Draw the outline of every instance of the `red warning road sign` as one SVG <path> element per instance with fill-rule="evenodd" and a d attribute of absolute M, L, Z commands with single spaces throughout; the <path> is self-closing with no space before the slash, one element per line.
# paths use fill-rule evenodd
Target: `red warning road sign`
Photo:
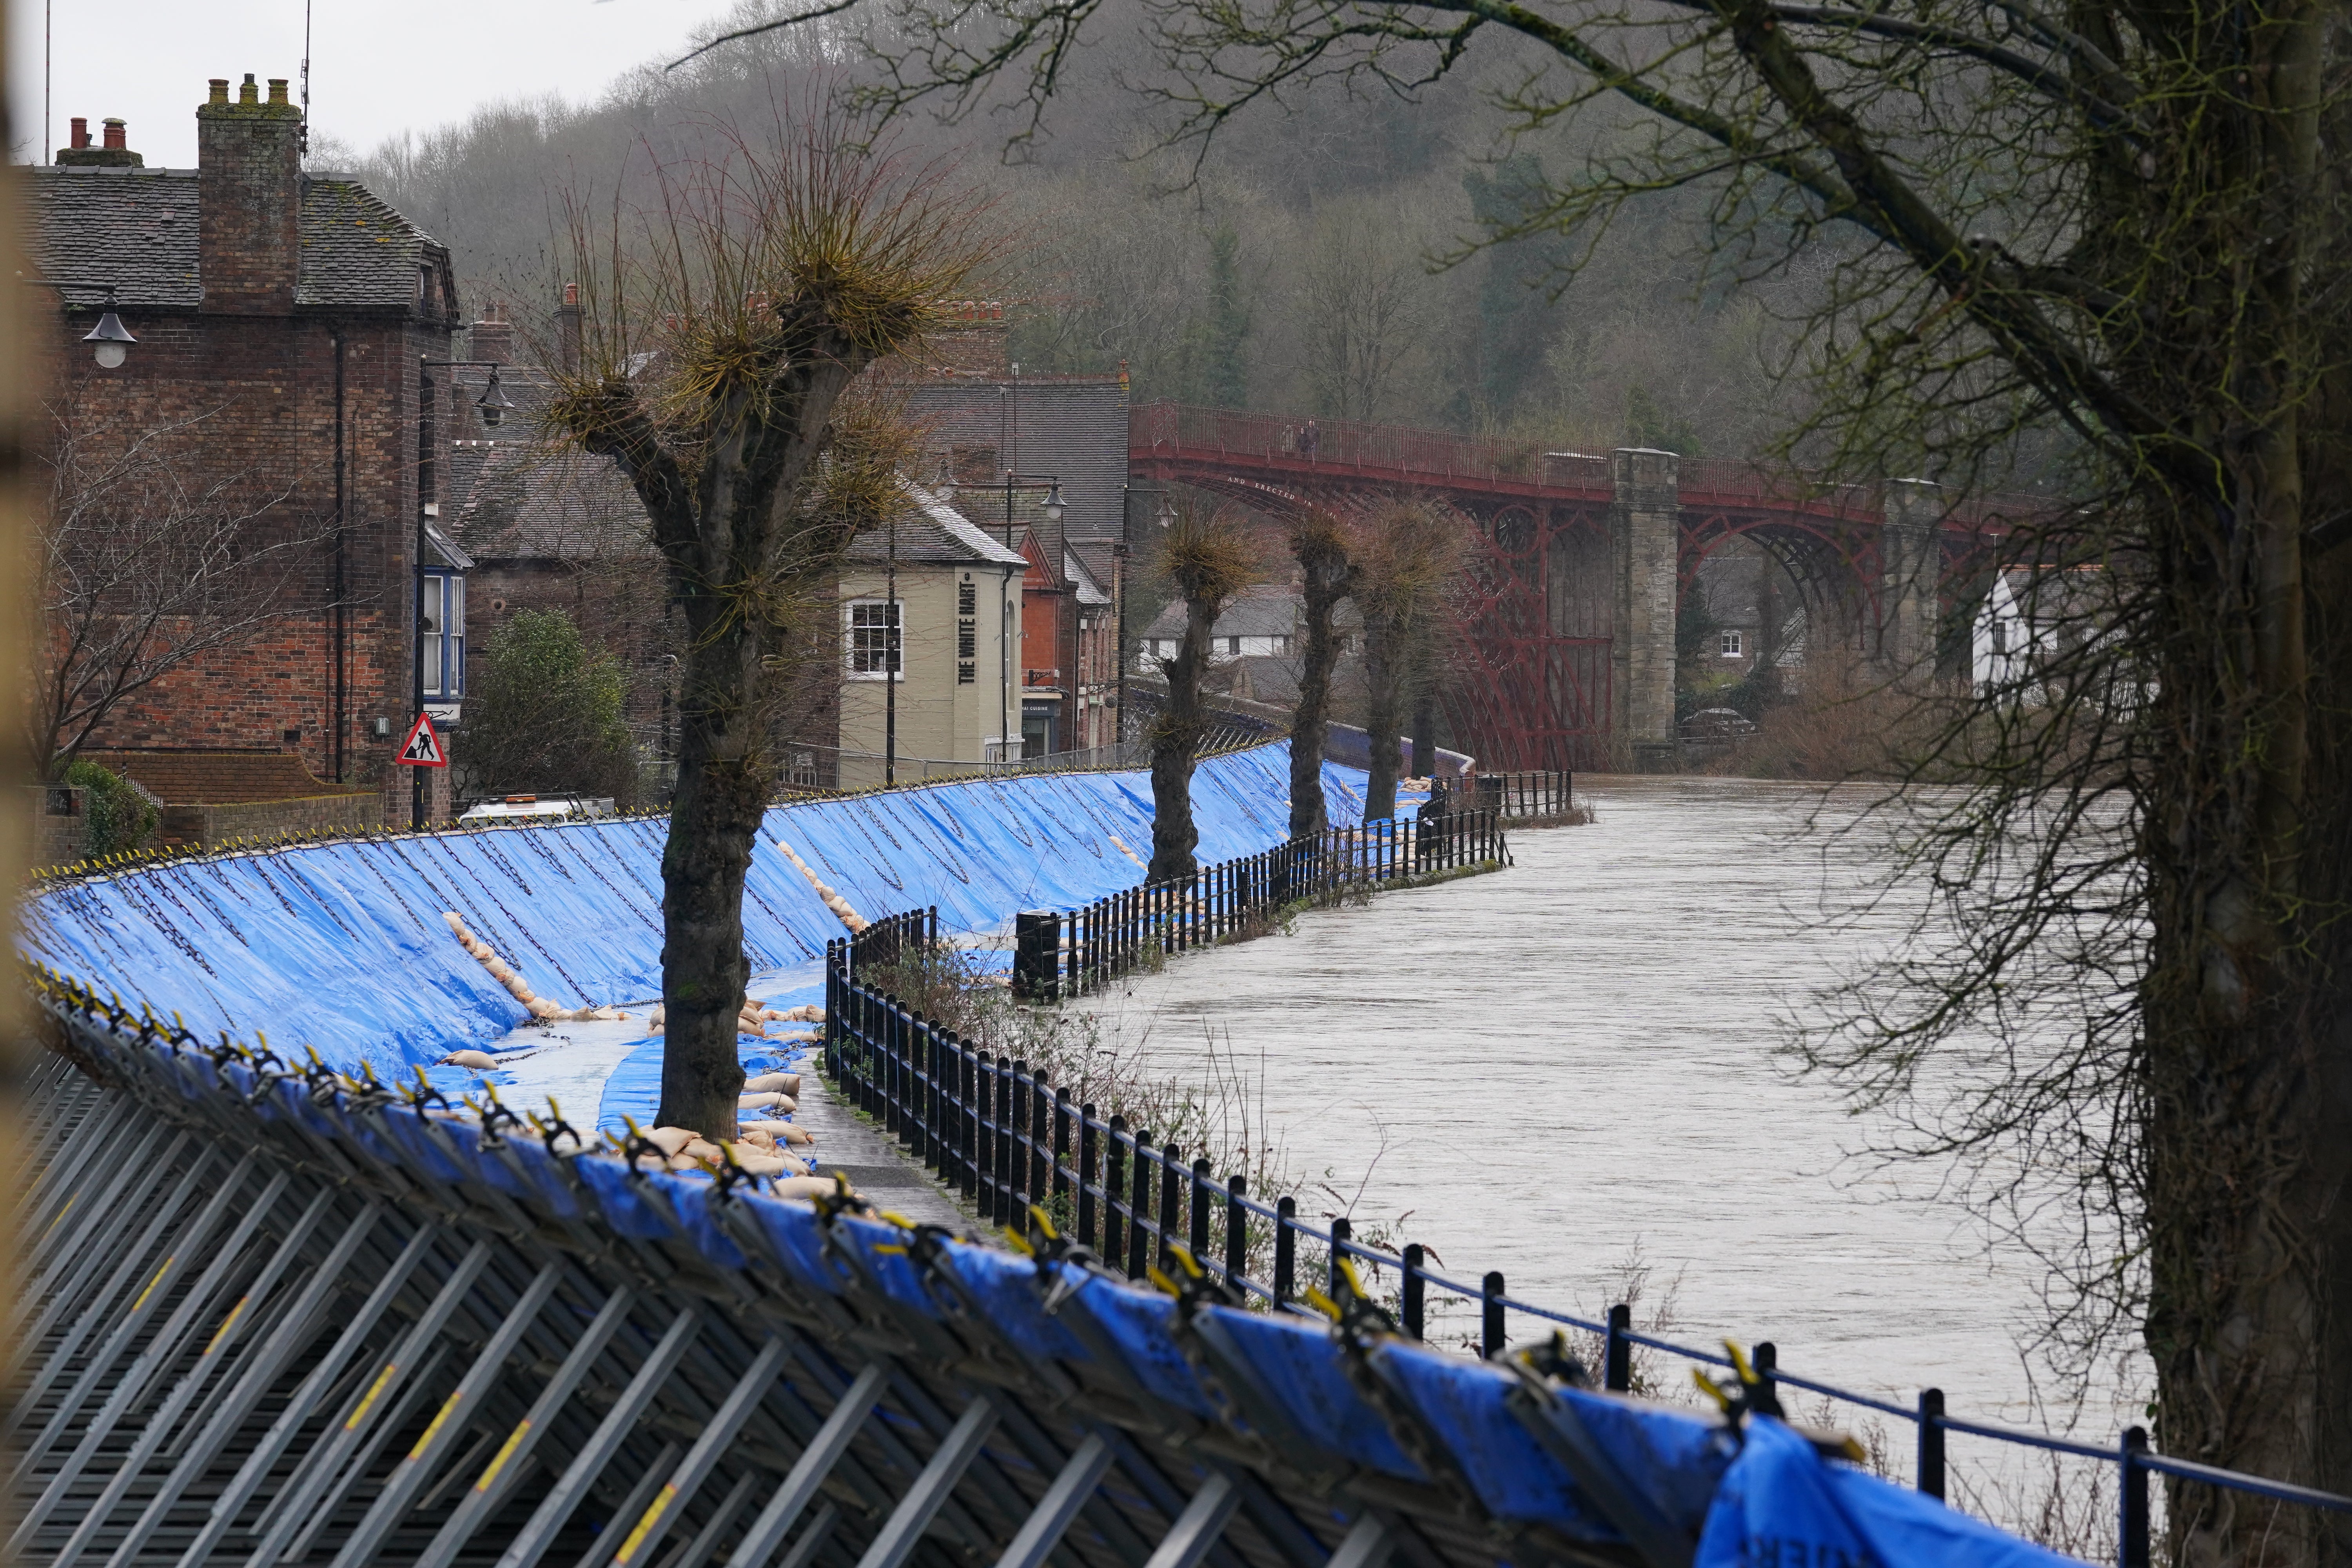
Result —
<path fill-rule="evenodd" d="M 395 759 L 398 763 L 425 767 L 447 767 L 448 760 L 436 731 L 433 727 L 429 714 L 420 713 Z"/>

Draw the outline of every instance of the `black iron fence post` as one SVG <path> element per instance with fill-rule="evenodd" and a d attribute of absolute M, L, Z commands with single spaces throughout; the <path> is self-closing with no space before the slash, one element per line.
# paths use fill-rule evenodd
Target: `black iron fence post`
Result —
<path fill-rule="evenodd" d="M 1139 1129 L 1134 1132 L 1132 1165 L 1129 1177 L 1129 1229 L 1127 1273 L 1130 1279 L 1140 1279 L 1146 1277 L 1148 1265 L 1152 1261 L 1151 1236 L 1155 1228 L 1151 1212 L 1150 1159 L 1149 1153 L 1149 1131 Z"/>
<path fill-rule="evenodd" d="M 1335 1300 L 1339 1298 L 1342 1276 L 1342 1261 L 1352 1236 L 1352 1223 L 1347 1216 L 1338 1216 L 1331 1221 L 1329 1229 L 1330 1244 L 1327 1268 L 1326 1293 Z"/>
<path fill-rule="evenodd" d="M 1244 1201 L 1247 1195 L 1247 1182 L 1244 1175 L 1237 1173 L 1228 1178 L 1225 1211 L 1225 1250 L 1224 1271 L 1226 1282 L 1237 1286 L 1247 1274 L 1248 1252 L 1248 1212 Z"/>
<path fill-rule="evenodd" d="M 1402 1332 L 1416 1341 L 1424 1338 L 1424 1322 L 1426 1282 L 1423 1274 L 1425 1249 L 1419 1244 L 1409 1244 L 1402 1250 L 1402 1277 L 1401 1297 L 1401 1319 Z"/>
<path fill-rule="evenodd" d="M 1076 1202 L 1077 1234 L 1080 1245 L 1096 1249 L 1097 1243 L 1097 1191 L 1099 1154 L 1096 1105 L 1089 1102 L 1079 1107 L 1077 1127 L 1078 1147 Z"/>
<path fill-rule="evenodd" d="M 2118 1446 L 2119 1486 L 2119 1568 L 2150 1568 L 2150 1534 L 2148 1470 L 2136 1460 L 2148 1449 L 2145 1429 L 2135 1425 L 2123 1433 Z"/>
<path fill-rule="evenodd" d="M 1277 1199 L 1275 1246 L 1274 1300 L 1277 1307 L 1286 1304 L 1296 1295 L 1296 1199 L 1286 1194 Z"/>
<path fill-rule="evenodd" d="M 1505 1276 L 1499 1270 L 1486 1273 L 1482 1281 L 1482 1316 L 1481 1355 L 1486 1359 L 1494 1359 L 1500 1355 L 1506 1344 L 1505 1309 L 1501 1299 L 1506 1292 Z"/>
<path fill-rule="evenodd" d="M 1631 1329 L 1631 1309 L 1629 1304 L 1621 1303 L 1611 1306 L 1607 1313 L 1603 1361 L 1603 1386 L 1612 1392 L 1628 1392 L 1631 1387 L 1631 1342 L 1625 1337 Z"/>
<path fill-rule="evenodd" d="M 1126 1174 L 1128 1161 L 1122 1138 L 1127 1130 L 1124 1116 L 1115 1115 L 1109 1120 L 1104 1152 L 1104 1195 L 1103 1237 L 1099 1254 L 1114 1267 L 1121 1267 L 1125 1255 L 1125 1229 L 1123 1222 L 1127 1203 Z"/>
<path fill-rule="evenodd" d="M 1189 1247 L 1195 1260 L 1205 1265 L 1210 1254 L 1210 1236 L 1213 1206 L 1209 1199 L 1213 1180 L 1212 1161 L 1202 1156 L 1194 1158 L 1191 1170 Z"/>
<path fill-rule="evenodd" d="M 1917 1398 L 1917 1435 L 1916 1490 L 1940 1500 L 1945 1496 L 1945 1431 L 1941 1424 L 1945 1402 L 1943 1391 L 1938 1388 L 1921 1389 Z"/>
<path fill-rule="evenodd" d="M 1183 1168 L 1181 1145 L 1171 1142 L 1162 1146 L 1160 1152 L 1160 1189 L 1159 1204 L 1159 1223 L 1153 1248 L 1154 1262 L 1164 1253 L 1181 1226 L 1183 1215 Z"/>

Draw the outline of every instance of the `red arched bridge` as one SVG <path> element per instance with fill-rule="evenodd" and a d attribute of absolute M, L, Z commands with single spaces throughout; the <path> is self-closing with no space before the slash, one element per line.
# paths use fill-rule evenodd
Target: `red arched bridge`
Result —
<path fill-rule="evenodd" d="M 1957 497 L 1925 480 L 1830 485 L 1789 469 L 1633 448 L 1599 455 L 1548 451 L 1424 429 L 1242 413 L 1159 403 L 1131 412 L 1129 468 L 1135 478 L 1196 487 L 1278 514 L 1313 504 L 1349 512 L 1402 495 L 1440 500 L 1462 518 L 1472 541 L 1460 593 L 1454 671 L 1442 691 L 1448 724 L 1458 742 L 1495 769 L 1667 766 L 1674 749 L 1675 620 L 1683 592 L 1709 554 L 1737 538 L 1754 542 L 1796 587 L 1811 647 L 1843 647 L 1895 673 L 1933 664 L 1940 610 L 2010 519 L 2049 509 L 2040 497 Z"/>

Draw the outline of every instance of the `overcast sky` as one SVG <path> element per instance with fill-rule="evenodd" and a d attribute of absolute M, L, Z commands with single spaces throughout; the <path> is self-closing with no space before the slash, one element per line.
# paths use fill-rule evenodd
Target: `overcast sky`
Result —
<path fill-rule="evenodd" d="M 724 0 L 313 0 L 311 89 L 314 129 L 365 151 L 391 134 L 449 123 L 484 101 L 556 93 L 573 100 L 592 97 L 628 67 L 677 57 L 694 27 L 730 10 Z M 195 161 L 194 112 L 212 77 L 286 77 L 299 98 L 304 13 L 302 0 L 53 0 L 50 147 L 65 145 L 70 116 L 88 117 L 94 142 L 105 116 L 127 120 L 130 146 L 151 166 L 194 167 Z M 9 14 L 18 161 L 40 161 L 45 13 L 39 0 L 12 0 Z"/>

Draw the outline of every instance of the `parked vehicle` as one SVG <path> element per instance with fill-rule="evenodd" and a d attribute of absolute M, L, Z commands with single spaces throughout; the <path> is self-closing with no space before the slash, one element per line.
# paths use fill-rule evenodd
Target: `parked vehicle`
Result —
<path fill-rule="evenodd" d="M 582 820 L 611 816 L 616 813 L 613 797 L 584 797 L 574 795 L 513 795 L 499 799 L 480 802 L 469 807 L 457 819 L 460 825 L 502 820 L 529 819 L 541 821 Z"/>

